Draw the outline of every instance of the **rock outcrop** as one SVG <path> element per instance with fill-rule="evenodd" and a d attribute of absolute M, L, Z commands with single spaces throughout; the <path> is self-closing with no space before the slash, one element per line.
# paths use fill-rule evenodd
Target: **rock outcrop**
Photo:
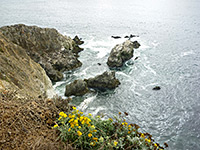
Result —
<path fill-rule="evenodd" d="M 93 78 L 86 79 L 82 80 L 80 79 L 73 82 L 67 85 L 66 84 L 65 96 L 70 96 L 72 95 L 77 96 L 81 96 L 89 92 L 91 91 L 88 89 L 92 88 L 96 90 L 105 91 L 109 89 L 114 89 L 120 85 L 120 83 L 118 79 L 116 79 L 114 71 L 110 72 L 106 72 L 108 71 L 104 72 L 104 73 Z"/>
<path fill-rule="evenodd" d="M 116 79 L 115 74 L 115 72 L 114 71 L 110 72 L 106 72 L 108 71 L 104 72 L 104 73 L 93 78 L 85 79 L 85 81 L 86 81 L 89 88 L 92 88 L 97 89 L 103 91 L 105 91 L 107 89 L 113 89 L 117 87 L 119 87 L 117 86 L 121 84 L 120 83 L 118 79 Z"/>
<path fill-rule="evenodd" d="M 77 96 L 81 96 L 87 93 L 89 90 L 86 82 L 80 79 L 79 80 L 75 80 L 75 81 L 67 85 L 66 84 L 65 96 L 70 96 L 72 95 Z"/>
<path fill-rule="evenodd" d="M 107 65 L 112 68 L 115 67 L 121 67 L 125 61 L 126 61 L 132 58 L 133 57 L 134 49 L 135 48 L 139 48 L 140 44 L 136 41 L 133 42 L 129 40 L 126 40 L 124 43 L 116 45 L 112 50 L 109 57 L 107 61 Z"/>
<path fill-rule="evenodd" d="M 0 30 L 3 34 L 6 37 L 11 41 L 25 49 L 27 53 L 33 60 L 41 65 L 44 69 L 52 81 L 57 81 L 62 79 L 63 77 L 62 72 L 67 70 L 71 70 L 81 66 L 83 64 L 77 59 L 78 57 L 78 53 L 83 50 L 78 46 L 81 44 L 80 39 L 76 37 L 76 41 L 73 40 L 69 37 L 61 35 L 56 29 L 46 28 L 42 28 L 35 26 L 28 26 L 21 24 L 16 25 L 1 27 Z"/>
<path fill-rule="evenodd" d="M 46 96 L 51 97 L 55 94 L 53 89 L 52 84 L 49 78 L 46 74 L 44 70 L 40 65 L 35 62 L 27 55 L 26 50 L 22 48 L 22 47 L 15 44 L 4 36 L 0 31 L 0 89 L 1 91 L 7 89 L 13 90 L 17 90 L 21 95 L 20 96 L 24 97 L 27 95 L 35 97 L 42 96 Z"/>

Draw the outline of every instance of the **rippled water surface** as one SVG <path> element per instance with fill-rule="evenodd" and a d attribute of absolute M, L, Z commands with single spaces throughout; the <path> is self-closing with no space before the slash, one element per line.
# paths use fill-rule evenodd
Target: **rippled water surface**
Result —
<path fill-rule="evenodd" d="M 75 99 L 74 103 L 78 105 L 80 109 L 95 114 L 108 114 L 108 116 L 112 116 L 120 111 L 125 111 L 129 113 L 128 120 L 138 124 L 146 131 L 152 134 L 158 142 L 167 142 L 172 150 L 184 150 L 200 150 L 200 46 L 200 0 L 127 0 L 123 1 L 117 0 L 18 0 L 0 0 L 0 26 L 22 23 L 29 25 L 37 25 L 43 27 L 48 27 L 55 28 L 62 33 L 73 37 L 78 34 L 85 41 L 84 50 L 80 55 L 80 60 L 84 63 L 82 67 L 72 72 L 66 72 L 64 81 L 58 82 L 54 85 L 59 95 L 63 96 L 65 85 L 78 78 L 88 78 L 99 74 L 109 69 L 106 64 L 106 61 L 110 51 L 115 45 L 124 42 L 124 38 L 116 40 L 109 38 L 113 35 L 118 35 L 123 37 L 130 34 L 135 34 L 140 36 L 132 40 L 138 40 L 142 46 L 135 51 L 134 58 L 125 63 L 124 67 L 116 72 L 117 78 L 121 81 L 121 85 L 113 91 L 91 94 Z M 161 91 L 154 91 L 151 89 L 157 85 L 161 87 Z M 102 63 L 101 67 L 96 63 Z M 135 61 L 135 57 L 140 57 Z"/>

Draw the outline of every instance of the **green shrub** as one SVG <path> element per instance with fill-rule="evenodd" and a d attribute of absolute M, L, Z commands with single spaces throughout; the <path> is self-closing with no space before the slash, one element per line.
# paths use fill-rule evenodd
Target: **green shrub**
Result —
<path fill-rule="evenodd" d="M 55 124 L 53 128 L 54 128 L 60 131 L 60 138 L 65 142 L 71 143 L 72 146 L 79 149 L 99 149 L 103 150 L 114 149 L 149 149 L 156 150 L 165 149 L 158 144 L 154 142 L 151 135 L 147 133 L 142 133 L 138 131 L 139 126 L 135 124 L 128 124 L 124 118 L 127 114 L 125 112 L 123 116 L 119 111 L 119 117 L 114 117 L 114 121 L 110 118 L 106 120 L 102 120 L 100 116 L 94 117 L 90 114 L 86 116 L 81 112 L 74 107 L 73 106 L 73 111 L 67 114 L 63 112 L 60 112 L 59 117 Z"/>

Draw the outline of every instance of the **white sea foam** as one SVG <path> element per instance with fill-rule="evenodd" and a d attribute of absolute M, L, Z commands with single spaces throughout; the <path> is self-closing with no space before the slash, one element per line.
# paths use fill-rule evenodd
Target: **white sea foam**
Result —
<path fill-rule="evenodd" d="M 87 110 L 87 108 L 89 104 L 90 103 L 95 99 L 97 95 L 90 97 L 84 100 L 78 107 L 78 109 L 82 110 L 83 112 L 86 108 Z"/>
<path fill-rule="evenodd" d="M 181 53 L 181 57 L 194 54 L 194 51 L 190 50 L 190 51 L 183 52 Z"/>

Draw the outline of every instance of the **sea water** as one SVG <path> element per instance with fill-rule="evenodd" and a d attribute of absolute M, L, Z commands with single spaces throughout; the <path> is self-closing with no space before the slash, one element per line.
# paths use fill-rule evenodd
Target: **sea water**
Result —
<path fill-rule="evenodd" d="M 65 79 L 54 84 L 55 89 L 59 95 L 64 97 L 65 85 L 77 79 L 83 79 L 93 77 L 102 73 L 110 70 L 106 63 L 108 57 L 111 50 L 116 44 L 120 44 L 126 40 L 123 36 L 134 34 L 139 36 L 132 39 L 137 41 L 141 44 L 141 48 L 134 50 L 134 57 L 130 60 L 126 62 L 122 68 L 116 71 L 116 76 L 122 84 L 114 90 L 101 93 L 97 92 L 91 93 L 82 97 L 77 97 L 73 99 L 73 103 L 86 113 L 91 113 L 95 115 L 104 114 L 110 117 L 117 114 L 126 111 L 129 115 L 127 119 L 129 123 L 137 123 L 143 130 L 152 134 L 156 141 L 160 143 L 167 142 L 172 150 L 200 150 L 200 45 L 200 0 L 126 0 L 122 1 L 118 0 L 19 0 L 0 0 L 0 26 L 22 23 L 29 25 L 36 25 L 42 27 L 46 27 L 55 28 L 63 34 L 73 37 L 77 35 L 86 42 L 81 46 L 85 49 L 80 54 L 79 60 L 83 63 L 82 67 L 72 71 L 64 73 Z M 122 39 L 111 39 L 112 35 L 122 36 Z M 151 89 L 156 86 L 160 86 L 162 90 L 156 91 Z M 134 60 L 137 56 L 138 60 Z"/>

